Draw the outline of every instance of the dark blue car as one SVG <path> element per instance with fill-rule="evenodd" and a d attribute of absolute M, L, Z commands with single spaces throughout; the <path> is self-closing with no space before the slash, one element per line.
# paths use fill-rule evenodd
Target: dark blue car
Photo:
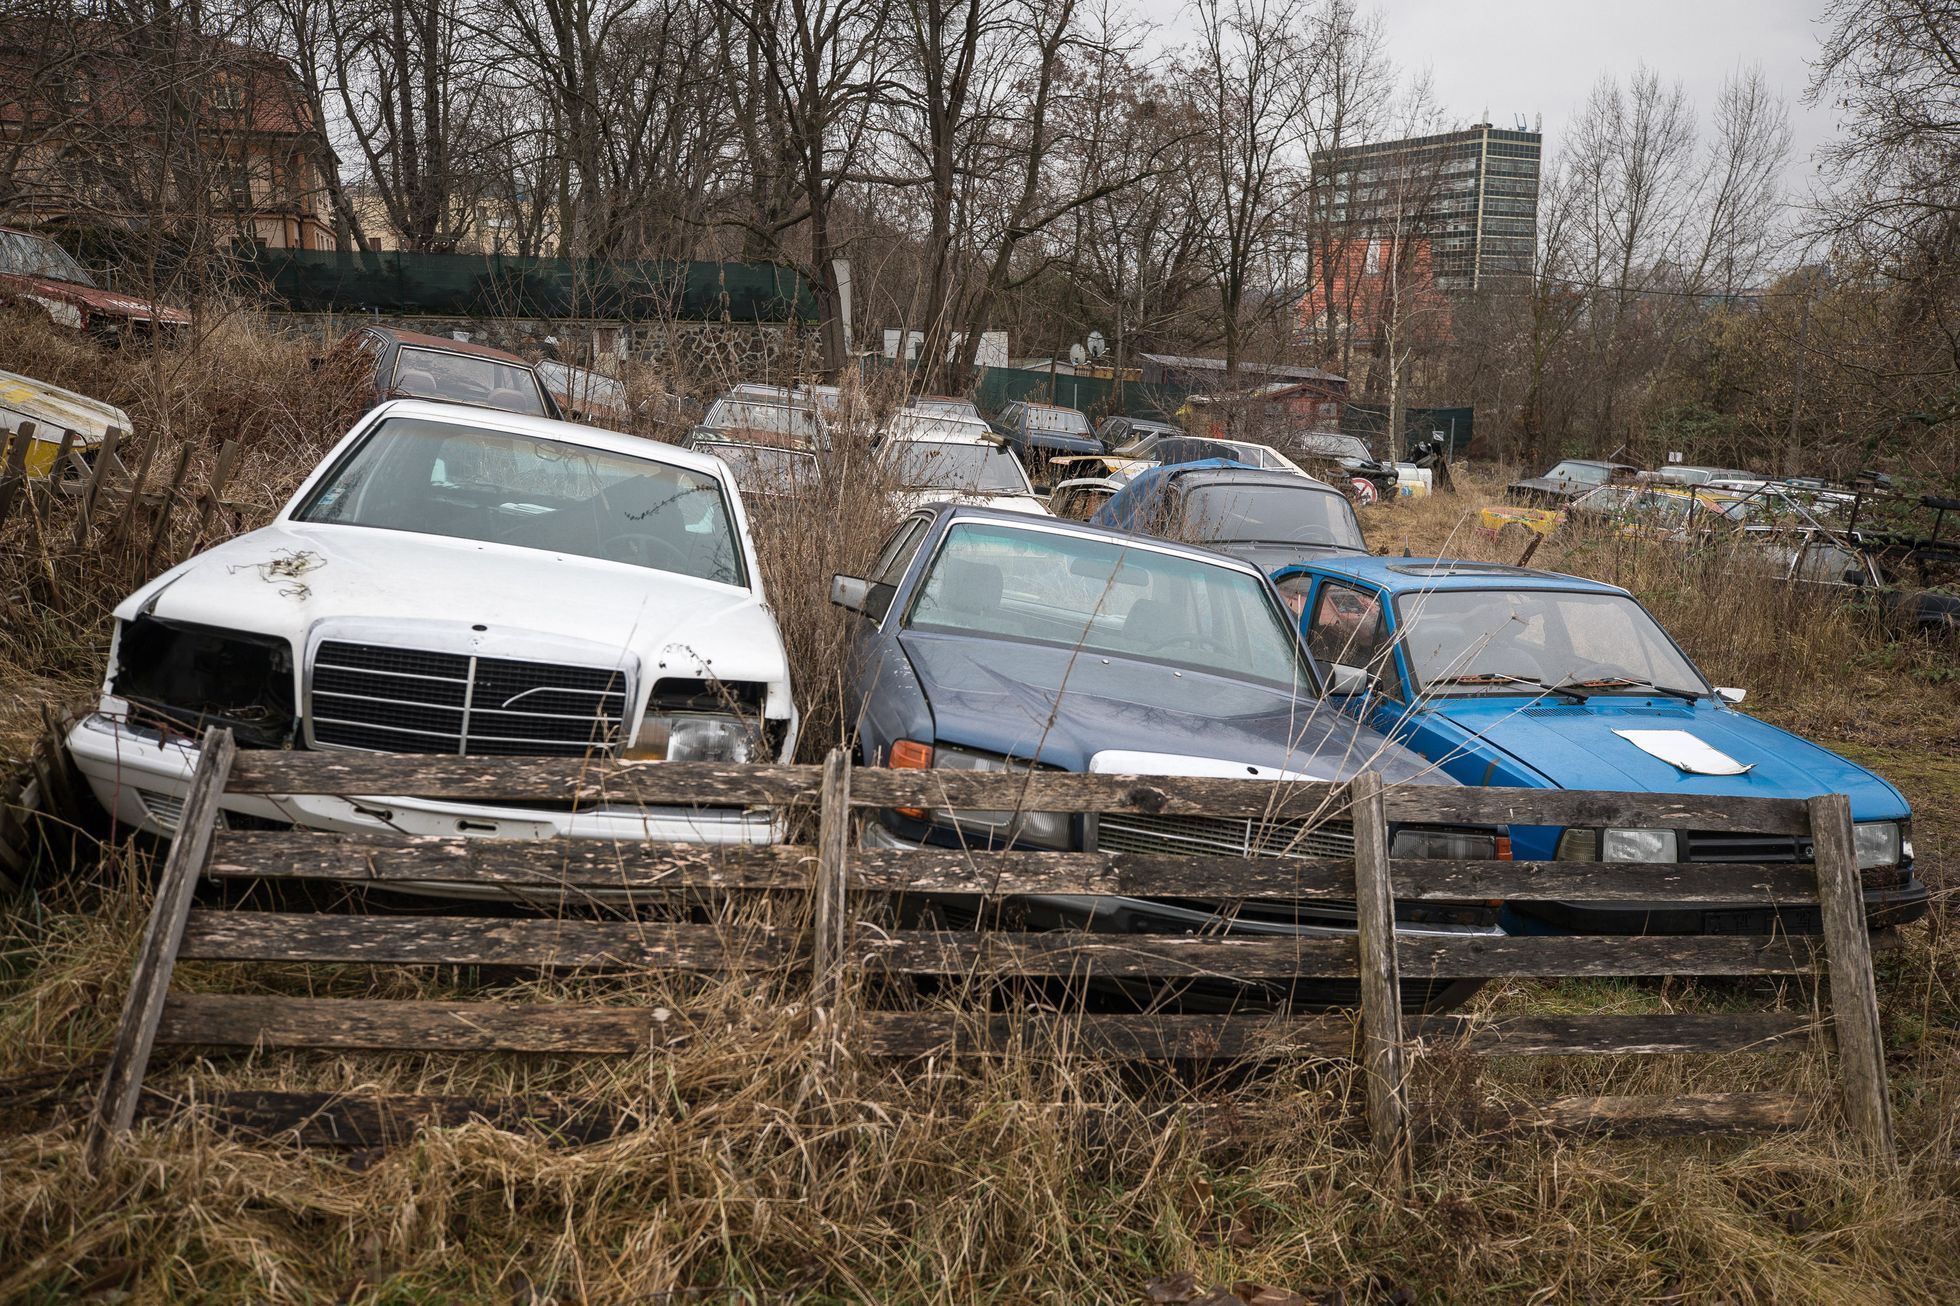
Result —
<path fill-rule="evenodd" d="M 832 600 L 863 615 L 845 692 L 861 764 L 984 770 L 1048 767 L 1077 772 L 1340 780 L 1372 767 L 1391 783 L 1454 784 L 1447 776 L 1324 704 L 1319 674 L 1270 580 L 1246 563 L 1198 548 L 997 510 L 941 504 L 911 514 L 889 538 L 866 577 L 835 577 Z M 1347 824 L 1125 814 L 1081 815 L 973 811 L 887 812 L 867 831 L 866 841 L 884 846 L 927 845 L 1250 855 L 1341 856 L 1353 847 Z M 1226 917 L 1218 903 L 1051 896 L 1015 900 L 1015 915 L 1029 925 L 1132 931 L 1321 934 L 1352 932 L 1353 906 L 1320 902 L 1248 904 Z M 1497 856 L 1501 830 L 1403 826 L 1392 831 L 1393 851 L 1401 856 L 1469 858 Z M 1496 933 L 1489 904 L 1399 903 L 1398 918 L 1407 932 Z M 1194 985 L 1198 999 L 1244 1002 L 1247 985 Z M 1408 984 L 1413 1002 L 1445 1002 L 1464 989 L 1439 982 L 1433 992 Z M 981 904 L 947 899 L 940 918 L 965 925 Z M 1351 998 L 1318 985 L 1317 1000 Z"/>
<path fill-rule="evenodd" d="M 1152 468 L 1139 473 L 1090 518 L 1092 524 L 1191 542 L 1238 557 L 1268 572 L 1285 565 L 1323 556 L 1366 553 L 1367 545 L 1349 497 L 1332 486 L 1295 472 L 1253 468 L 1236 462 L 1216 458 Z"/>
<path fill-rule="evenodd" d="M 1913 872 L 1909 806 L 1896 788 L 1858 764 L 1733 708 L 1742 692 L 1715 688 L 1636 599 L 1620 588 L 1580 578 L 1496 564 L 1428 559 L 1356 557 L 1282 568 L 1273 577 L 1298 612 L 1310 650 L 1351 692 L 1338 697 L 1348 711 L 1470 785 L 1797 798 L 1844 792 L 1850 800 L 1869 921 L 1876 928 L 1923 915 L 1928 894 Z M 1512 849 L 1516 860 L 1747 862 L 1810 859 L 1808 841 L 1743 833 L 1513 826 Z M 1817 932 L 1816 909 L 1711 909 L 1655 904 L 1513 903 L 1503 921 L 1514 932 L 1652 933 Z"/>

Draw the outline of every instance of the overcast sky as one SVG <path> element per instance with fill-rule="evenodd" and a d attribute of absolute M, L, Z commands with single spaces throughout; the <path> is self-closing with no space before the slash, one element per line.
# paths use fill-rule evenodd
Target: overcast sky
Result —
<path fill-rule="evenodd" d="M 1705 120 L 1726 76 L 1742 66 L 1760 65 L 1770 86 L 1789 105 L 1793 135 L 1792 161 L 1786 184 L 1796 190 L 1808 189 L 1810 152 L 1832 133 L 1834 120 L 1827 109 L 1809 110 L 1801 102 L 1818 41 L 1814 22 L 1826 0 L 1374 0 L 1387 32 L 1390 54 L 1406 78 L 1426 75 L 1441 109 L 1467 126 L 1488 110 L 1492 123 L 1509 128 L 1521 117 L 1528 128 L 1541 113 L 1548 151 L 1558 148 L 1565 125 L 1579 111 L 1597 77 L 1609 73 L 1624 81 L 1643 62 L 1669 80 L 1679 80 Z M 1181 0 L 1138 0 L 1146 16 L 1165 27 L 1159 35 L 1169 45 L 1188 38 L 1190 26 Z"/>

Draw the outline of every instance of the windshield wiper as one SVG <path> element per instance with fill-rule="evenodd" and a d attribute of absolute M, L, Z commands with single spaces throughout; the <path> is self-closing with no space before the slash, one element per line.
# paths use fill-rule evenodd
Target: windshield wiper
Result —
<path fill-rule="evenodd" d="M 1530 686 L 1566 697 L 1577 703 L 1586 702 L 1586 696 L 1567 686 L 1547 685 L 1539 679 L 1503 673 L 1483 672 L 1433 678 L 1427 683 L 1431 686 L 1449 684 L 1478 685 L 1491 685 L 1514 684 Z"/>
<path fill-rule="evenodd" d="M 1558 692 L 1574 693 L 1579 690 L 1609 690 L 1619 688 L 1645 689 L 1661 695 L 1673 697 L 1689 702 L 1697 702 L 1702 695 L 1699 691 L 1658 685 L 1650 681 L 1626 676 L 1611 676 L 1567 682 L 1551 688 Z"/>

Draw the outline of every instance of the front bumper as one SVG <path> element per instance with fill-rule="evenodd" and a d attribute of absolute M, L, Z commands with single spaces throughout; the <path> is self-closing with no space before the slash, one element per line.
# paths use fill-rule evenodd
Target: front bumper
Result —
<path fill-rule="evenodd" d="M 1508 932 L 1516 934 L 1656 935 L 1817 935 L 1823 933 L 1820 910 L 1816 905 L 1773 907 L 1757 904 L 1690 906 L 1667 902 L 1594 904 L 1569 902 L 1516 902 L 1507 904 L 1500 918 Z M 1880 887 L 1868 885 L 1863 893 L 1868 927 L 1873 931 L 1908 924 L 1927 915 L 1929 891 L 1909 867 L 1897 876 L 1897 883 Z"/>
<path fill-rule="evenodd" d="M 768 844 L 780 840 L 779 820 L 769 811 L 616 805 L 577 810 L 549 810 L 389 796 L 227 794 L 220 800 L 221 811 L 229 817 L 329 832 L 393 832 L 405 835 L 523 840 L 566 838 L 635 842 L 664 841 L 709 844 Z M 120 824 L 166 837 L 173 836 L 200 752 L 190 743 L 171 741 L 100 712 L 78 721 L 67 736 L 70 753 L 98 799 Z"/>

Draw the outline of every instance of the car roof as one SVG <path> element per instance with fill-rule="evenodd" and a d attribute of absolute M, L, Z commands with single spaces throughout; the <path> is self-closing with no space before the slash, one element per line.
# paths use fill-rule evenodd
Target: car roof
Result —
<path fill-rule="evenodd" d="M 409 346 L 495 359 L 529 369 L 533 366 L 519 355 L 491 346 L 418 332 L 389 327 L 370 326 L 365 329 Z"/>
<path fill-rule="evenodd" d="M 650 459 L 720 477 L 721 462 L 711 456 L 659 441 L 585 425 L 493 409 L 417 399 L 395 399 L 378 405 L 371 416 L 376 423 L 385 418 L 402 417 L 499 433 L 532 436 L 633 457 Z"/>
<path fill-rule="evenodd" d="M 1013 510 L 947 502 L 929 506 L 934 513 L 935 524 L 954 518 L 960 521 L 977 521 L 1014 527 L 1036 533 L 1062 534 L 1188 557 L 1264 578 L 1264 573 L 1252 564 L 1217 551 L 1190 544 L 1054 517 L 1039 517 Z"/>
<path fill-rule="evenodd" d="M 1317 478 L 1283 470 L 1258 468 L 1227 459 L 1213 458 L 1158 466 L 1139 473 L 1132 483 L 1145 482 L 1146 476 L 1175 477 L 1180 480 L 1194 479 L 1203 484 L 1266 484 L 1302 488 L 1339 494 L 1340 490 Z"/>
<path fill-rule="evenodd" d="M 1344 555 L 1290 565 L 1280 572 L 1314 571 L 1356 579 L 1392 593 L 1463 591 L 1506 589 L 1574 591 L 1623 595 L 1628 591 L 1606 583 L 1550 571 L 1463 559 Z"/>

